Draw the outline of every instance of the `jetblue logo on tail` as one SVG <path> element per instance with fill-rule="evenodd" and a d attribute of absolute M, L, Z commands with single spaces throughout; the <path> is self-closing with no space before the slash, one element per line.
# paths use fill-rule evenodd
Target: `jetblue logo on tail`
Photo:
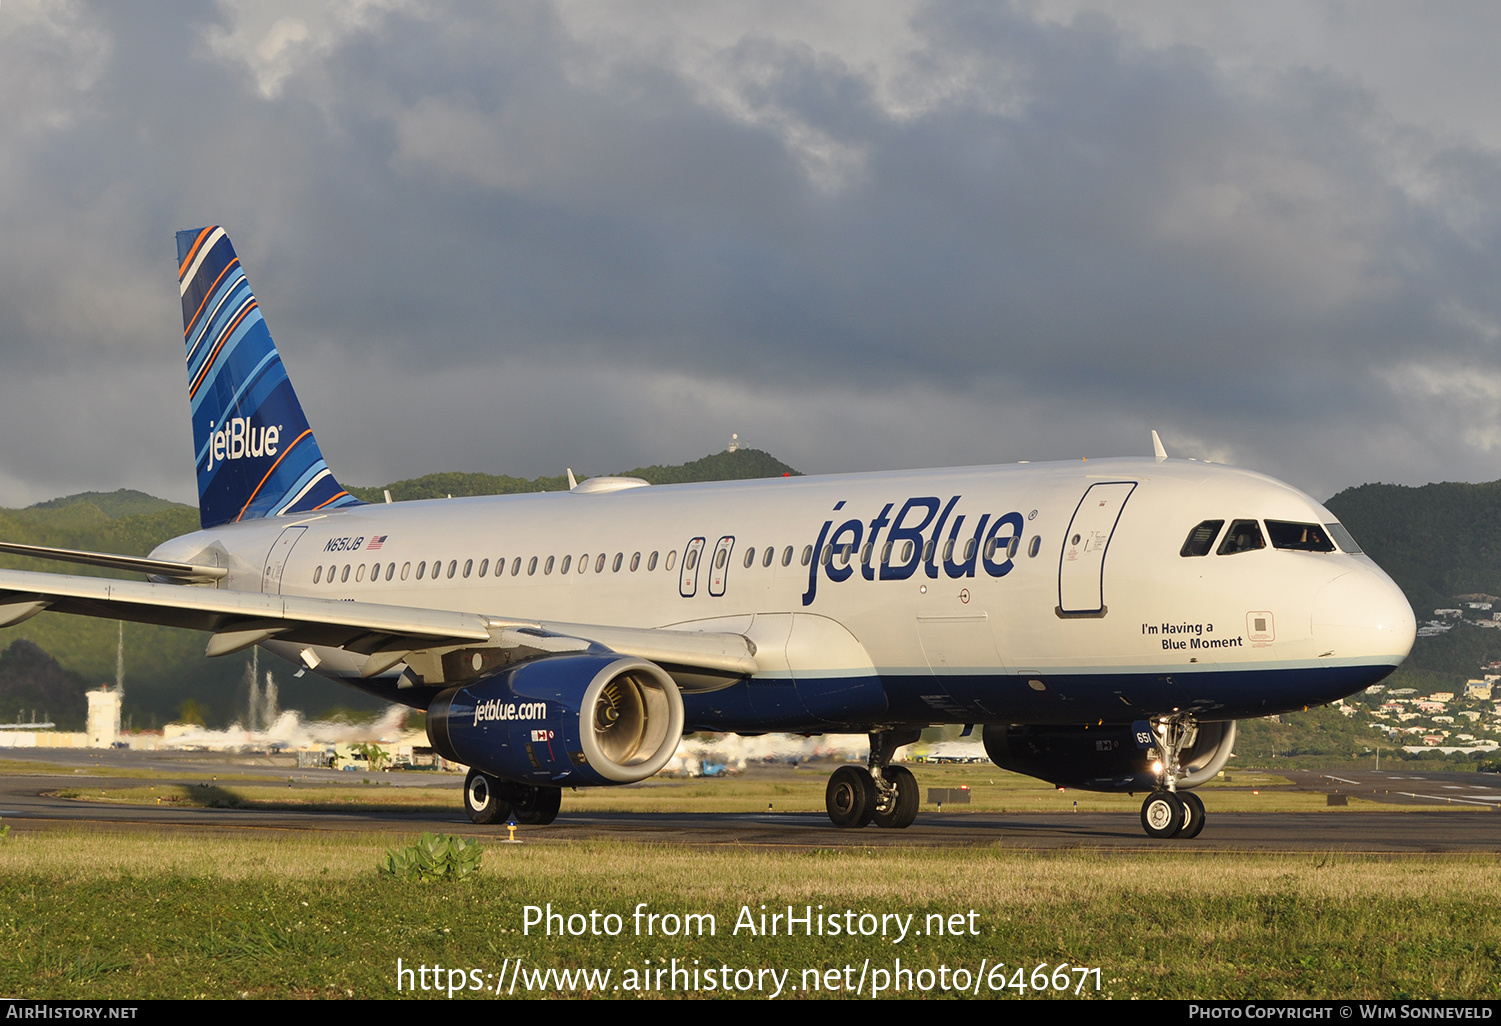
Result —
<path fill-rule="evenodd" d="M 214 430 L 209 452 L 208 470 L 212 470 L 216 462 L 276 455 L 282 429 L 280 425 L 254 426 L 250 417 L 236 417 L 231 419 L 221 428 Z"/>

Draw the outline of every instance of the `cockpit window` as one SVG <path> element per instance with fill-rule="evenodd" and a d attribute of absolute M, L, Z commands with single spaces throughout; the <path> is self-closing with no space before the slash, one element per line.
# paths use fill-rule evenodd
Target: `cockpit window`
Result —
<path fill-rule="evenodd" d="M 1340 523 L 1336 522 L 1325 525 L 1329 532 L 1337 543 L 1341 551 L 1352 554 L 1360 554 L 1362 550 L 1347 530 Z"/>
<path fill-rule="evenodd" d="M 1298 523 L 1267 520 L 1265 525 L 1273 548 L 1299 551 L 1318 552 L 1332 552 L 1336 548 L 1324 528 L 1317 524 Z"/>
<path fill-rule="evenodd" d="M 1266 546 L 1257 520 L 1234 520 L 1217 550 L 1217 554 L 1226 555 L 1262 549 Z"/>
<path fill-rule="evenodd" d="M 1226 521 L 1222 520 L 1207 520 L 1197 525 L 1190 533 L 1180 551 L 1180 556 L 1186 557 L 1195 556 L 1205 556 L 1211 551 L 1214 541 Z"/>

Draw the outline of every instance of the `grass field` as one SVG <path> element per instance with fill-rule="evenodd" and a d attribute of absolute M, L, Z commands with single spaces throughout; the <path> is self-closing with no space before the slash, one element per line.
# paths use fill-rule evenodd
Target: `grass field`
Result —
<path fill-rule="evenodd" d="M 481 872 L 464 882 L 419 884 L 380 878 L 374 866 L 387 850 L 414 837 L 244 831 L 228 833 L 15 833 L 0 842 L 0 991 L 30 998 L 279 997 L 442 997 L 490 996 L 514 982 L 516 996 L 724 995 L 768 996 L 781 981 L 781 997 L 866 995 L 884 979 L 888 996 L 951 995 L 962 977 L 965 991 L 991 997 L 1056 996 L 1059 978 L 1080 997 L 1501 997 L 1501 876 L 1497 857 L 1374 858 L 1157 852 L 1040 854 L 994 849 L 853 849 L 776 852 L 602 843 L 487 845 Z M 767 936 L 744 929 L 744 914 L 759 927 L 763 903 L 768 915 L 790 906 L 840 920 L 841 936 Z M 663 936 L 660 917 L 651 936 L 636 936 L 634 911 L 645 902 L 644 915 L 713 915 L 714 936 Z M 550 937 L 525 928 L 525 907 L 550 905 L 560 915 Z M 865 913 L 886 926 L 887 937 L 857 935 Z M 593 981 L 531 973 L 594 971 Z M 397 959 L 410 973 L 398 991 Z"/>

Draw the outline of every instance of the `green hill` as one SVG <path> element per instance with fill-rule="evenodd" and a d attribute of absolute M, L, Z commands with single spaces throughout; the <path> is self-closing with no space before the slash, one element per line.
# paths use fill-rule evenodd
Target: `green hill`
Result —
<path fill-rule="evenodd" d="M 160 512 L 171 509 L 194 510 L 190 506 L 163 499 L 133 489 L 119 489 L 113 492 L 84 492 L 35 504 L 28 509 L 59 509 L 83 503 L 96 507 L 107 516 L 112 518 Z"/>
<path fill-rule="evenodd" d="M 547 476 L 531 479 L 476 473 L 440 472 L 383 486 L 347 488 L 350 493 L 368 502 L 384 502 L 383 490 L 389 490 L 394 501 L 485 495 L 495 495 L 568 490 L 567 475 Z M 620 476 L 639 477 L 655 485 L 802 475 L 797 471 L 761 450 L 741 449 L 713 454 L 680 466 L 655 465 L 621 472 Z M 577 480 L 587 479 L 579 473 Z"/>
<path fill-rule="evenodd" d="M 1450 606 L 1455 595 L 1476 593 L 1501 594 L 1501 481 L 1482 484 L 1440 483 L 1414 487 L 1370 483 L 1340 492 L 1326 503 L 1370 556 L 1398 583 L 1422 618 L 1434 608 Z"/>

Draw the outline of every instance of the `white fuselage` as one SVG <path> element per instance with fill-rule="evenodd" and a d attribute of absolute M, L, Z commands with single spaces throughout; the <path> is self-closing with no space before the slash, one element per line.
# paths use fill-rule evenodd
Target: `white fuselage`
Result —
<path fill-rule="evenodd" d="M 1227 555 L 1180 556 L 1190 530 L 1206 520 L 1333 524 L 1332 514 L 1298 490 L 1257 473 L 1187 460 L 1108 460 L 660 486 L 395 503 L 232 524 L 174 539 L 153 553 L 156 558 L 217 563 L 232 570 L 219 587 L 584 624 L 728 631 L 753 641 L 758 673 L 733 687 L 689 699 L 689 725 L 711 729 L 808 729 L 902 722 L 1121 722 L 1184 708 L 1212 720 L 1257 715 L 1326 702 L 1374 683 L 1402 661 L 1415 638 L 1413 612 L 1393 582 L 1365 555 L 1264 548 Z M 356 657 L 329 649 L 318 672 L 358 681 Z M 801 703 L 759 700 L 780 688 L 800 692 Z"/>

